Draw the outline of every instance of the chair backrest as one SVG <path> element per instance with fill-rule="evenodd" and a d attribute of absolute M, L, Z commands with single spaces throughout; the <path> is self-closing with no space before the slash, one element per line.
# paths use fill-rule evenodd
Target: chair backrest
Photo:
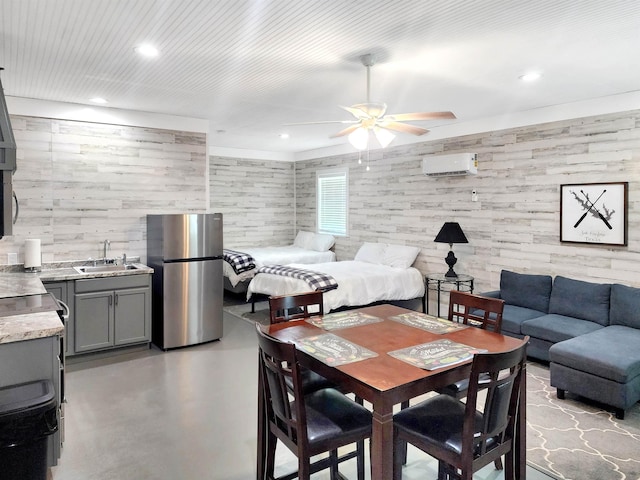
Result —
<path fill-rule="evenodd" d="M 505 300 L 475 295 L 470 293 L 453 290 L 450 292 L 449 305 L 449 320 L 461 322 L 465 324 L 471 324 L 497 333 L 501 333 L 502 319 Z"/>
<path fill-rule="evenodd" d="M 473 462 L 487 463 L 493 461 L 496 454 L 502 455 L 513 448 L 519 400 L 522 378 L 525 373 L 526 347 L 530 337 L 526 336 L 518 347 L 510 351 L 499 353 L 483 353 L 474 355 L 467 395 L 462 444 L 462 463 L 470 466 Z M 482 462 L 480 457 L 490 451 L 494 456 L 486 462 Z M 482 423 L 477 420 L 478 412 L 482 412 Z M 477 395 L 480 390 L 484 395 Z"/>
<path fill-rule="evenodd" d="M 300 369 L 297 359 L 295 346 L 291 343 L 282 342 L 264 333 L 256 322 L 259 350 L 259 361 L 260 375 L 264 398 L 266 415 L 270 430 L 275 435 L 293 451 L 301 452 L 308 448 L 305 402 L 303 400 L 302 383 Z"/>
<path fill-rule="evenodd" d="M 269 298 L 270 316 L 270 323 L 273 324 L 301 318 L 307 318 L 313 315 L 323 315 L 324 311 L 323 306 L 323 292 L 318 291 L 282 296 L 273 296 Z M 315 307 L 311 309 L 308 307 Z"/>

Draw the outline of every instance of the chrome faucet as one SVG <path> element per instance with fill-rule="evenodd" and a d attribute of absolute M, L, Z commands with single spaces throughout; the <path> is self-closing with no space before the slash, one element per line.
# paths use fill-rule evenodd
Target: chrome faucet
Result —
<path fill-rule="evenodd" d="M 110 242 L 107 238 L 107 240 L 104 240 L 103 249 L 103 260 L 106 265 L 107 262 L 107 254 L 110 248 Z"/>

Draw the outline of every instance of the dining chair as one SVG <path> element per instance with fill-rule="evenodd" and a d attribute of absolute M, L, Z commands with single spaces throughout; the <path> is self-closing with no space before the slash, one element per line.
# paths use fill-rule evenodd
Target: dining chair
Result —
<path fill-rule="evenodd" d="M 313 291 L 294 295 L 272 296 L 269 299 L 270 315 L 270 323 L 273 324 L 303 318 L 307 318 L 313 315 L 323 315 L 324 311 L 323 306 L 323 291 Z M 310 307 L 316 307 L 311 312 Z"/>
<path fill-rule="evenodd" d="M 505 300 L 482 296 L 466 292 L 455 290 L 451 290 L 449 300 L 449 311 L 448 316 L 449 320 L 478 327 L 501 334 L 502 320 Z"/>
<path fill-rule="evenodd" d="M 270 323 L 274 324 L 302 318 L 308 318 L 314 314 L 323 315 L 323 292 L 319 291 L 315 292 L 311 292 L 291 295 L 273 296 L 269 297 L 270 317 Z M 303 393 L 309 393 L 324 388 L 335 387 L 334 384 L 322 376 L 308 369 L 302 369 L 301 373 L 303 388 Z M 309 307 L 315 307 L 315 311 L 310 311 Z M 292 380 L 288 380 L 290 388 Z"/>
<path fill-rule="evenodd" d="M 303 293 L 290 295 L 276 296 L 269 297 L 270 317 L 270 323 L 272 324 L 304 318 L 308 318 L 314 315 L 324 315 L 323 300 L 323 291 L 314 291 Z M 322 376 L 310 370 L 302 368 L 301 372 L 303 388 L 303 393 L 309 393 L 324 388 L 335 388 L 340 390 L 340 388 Z M 355 395 L 356 402 L 363 406 L 363 399 Z"/>
<path fill-rule="evenodd" d="M 264 417 L 258 426 L 266 431 L 258 432 L 259 438 L 265 439 L 262 447 L 266 477 L 270 480 L 298 479 L 308 480 L 312 473 L 330 468 L 331 480 L 344 478 L 338 471 L 338 463 L 357 457 L 357 480 L 364 480 L 364 440 L 371 437 L 372 415 L 368 410 L 332 388 L 321 389 L 305 395 L 302 386 L 301 369 L 294 344 L 282 342 L 267 335 L 256 325 L 259 347 L 260 371 L 260 386 L 264 403 Z M 298 457 L 298 471 L 278 478 L 274 477 L 276 444 L 279 440 Z M 337 449 L 355 443 L 356 449 L 338 455 Z M 329 456 L 311 463 L 311 458 L 327 452 Z M 293 388 L 288 388 L 287 379 L 291 380 Z"/>
<path fill-rule="evenodd" d="M 530 337 L 525 337 L 518 347 L 510 351 L 498 353 L 481 353 L 474 355 L 467 395 L 465 403 L 449 395 L 441 394 L 399 412 L 393 416 L 394 432 L 394 480 L 402 479 L 402 445 L 407 442 L 439 460 L 438 480 L 471 480 L 474 472 L 505 455 L 508 475 L 514 470 L 514 457 L 513 453 L 522 378 L 525 373 L 526 346 Z M 488 382 L 482 378 L 486 375 L 490 378 Z M 487 395 L 478 395 L 483 389 Z"/>
<path fill-rule="evenodd" d="M 504 304 L 504 300 L 482 296 L 456 290 L 450 291 L 448 315 L 449 320 L 496 332 L 501 334 L 501 329 Z M 449 395 L 459 400 L 466 397 L 470 379 L 466 378 L 441 388 L 436 392 Z M 499 470 L 503 470 L 503 465 L 501 459 L 495 460 L 495 468 Z M 401 404 L 402 409 L 409 407 L 409 401 L 406 401 Z M 402 462 L 406 464 L 406 445 L 403 448 L 404 461 Z"/>
<path fill-rule="evenodd" d="M 470 293 L 453 290 L 450 292 L 449 307 L 449 320 L 473 326 L 498 333 L 501 333 L 502 320 L 505 300 L 475 295 Z M 444 393 L 460 399 L 466 396 L 469 383 L 469 379 L 463 379 L 438 390 L 439 393 Z"/>
<path fill-rule="evenodd" d="M 486 297 L 456 290 L 450 291 L 449 306 L 449 311 L 448 316 L 449 320 L 496 332 L 501 333 L 502 320 L 505 301 L 501 299 Z M 467 394 L 469 383 L 469 379 L 462 379 L 438 390 L 438 393 L 446 394 L 458 399 L 464 398 Z M 497 470 L 502 470 L 503 466 L 501 458 L 497 458 L 494 463 Z M 487 380 L 483 375 L 480 381 Z"/>

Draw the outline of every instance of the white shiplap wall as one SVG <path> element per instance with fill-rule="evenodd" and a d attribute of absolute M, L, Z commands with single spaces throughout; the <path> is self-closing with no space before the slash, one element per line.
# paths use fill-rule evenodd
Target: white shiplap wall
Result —
<path fill-rule="evenodd" d="M 230 248 L 239 248 L 253 246 L 268 246 L 289 245 L 293 243 L 295 231 L 294 224 L 294 168 L 291 162 L 256 160 L 215 156 L 209 156 L 210 181 L 210 207 L 212 211 L 224 213 L 224 246 Z"/>
<path fill-rule="evenodd" d="M 21 262 L 25 238 L 42 238 L 44 261 L 79 259 L 99 255 L 102 240 L 111 239 L 113 252 L 145 255 L 145 214 L 150 213 L 200 211 L 222 211 L 225 215 L 225 242 L 227 246 L 291 244 L 297 229 L 315 230 L 315 174 L 320 169 L 341 166 L 350 167 L 350 236 L 338 239 L 336 250 L 339 259 L 350 259 L 365 240 L 419 245 L 422 249 L 416 265 L 423 273 L 444 271 L 448 246 L 432 242 L 443 221 L 459 221 L 471 243 L 453 246 L 459 261 L 455 271 L 475 275 L 477 292 L 497 287 L 501 268 L 640 286 L 640 241 L 636 233 L 640 222 L 640 110 L 464 136 L 396 147 L 371 153 L 369 173 L 357 161 L 357 153 L 292 163 L 209 156 L 209 174 L 206 179 L 205 134 L 18 116 L 11 116 L 18 143 L 18 170 L 13 183 L 21 199 L 21 217 L 13 236 L 0 240 L 0 264 L 6 263 L 6 253 L 17 252 Z M 623 248 L 559 243 L 559 184 L 629 181 L 629 245 Z M 480 155 L 478 176 L 433 178 L 421 175 L 421 160 L 426 154 L 474 151 Z M 471 190 L 477 189 L 479 202 L 471 202 Z"/>
<path fill-rule="evenodd" d="M 0 239 L 0 264 L 7 264 L 7 253 L 17 252 L 19 264 L 23 261 L 25 238 L 41 238 L 44 262 L 102 257 L 102 241 L 110 239 L 113 256 L 127 255 L 146 256 L 146 214 L 153 213 L 205 212 L 208 204 L 206 193 L 206 134 L 177 131 L 21 116 L 12 116 L 11 120 L 17 143 L 17 169 L 13 179 L 14 190 L 20 199 L 20 215 L 12 236 Z"/>
<path fill-rule="evenodd" d="M 414 245 L 423 248 L 416 265 L 424 273 L 444 272 L 448 245 L 434 243 L 433 239 L 445 221 L 459 221 L 470 243 L 453 246 L 458 260 L 456 271 L 473 275 L 476 279 L 476 291 L 498 288 L 500 269 L 565 276 L 592 281 L 618 282 L 640 287 L 640 240 L 638 233 L 640 221 L 640 111 L 628 112 L 538 125 L 408 145 L 371 153 L 369 173 L 357 161 L 357 154 L 300 162 L 296 163 L 298 226 L 315 228 L 315 171 L 324 168 L 348 165 L 350 178 L 350 235 L 339 239 L 335 250 L 340 260 L 352 258 L 360 245 L 367 240 Z M 561 184 L 629 181 L 628 247 L 565 244 L 559 242 L 559 193 Z M 430 153 L 474 152 L 479 154 L 478 176 L 431 178 L 421 174 L 421 159 Z M 477 189 L 479 202 L 471 202 L 471 191 Z"/>

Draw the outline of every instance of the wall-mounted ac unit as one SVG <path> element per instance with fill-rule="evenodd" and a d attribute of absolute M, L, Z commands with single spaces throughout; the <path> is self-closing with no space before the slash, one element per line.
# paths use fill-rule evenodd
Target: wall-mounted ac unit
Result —
<path fill-rule="evenodd" d="M 425 175 L 432 176 L 449 176 L 472 175 L 477 174 L 477 154 L 473 153 L 456 153 L 458 154 L 438 155 L 430 155 L 423 158 L 422 168 Z"/>

